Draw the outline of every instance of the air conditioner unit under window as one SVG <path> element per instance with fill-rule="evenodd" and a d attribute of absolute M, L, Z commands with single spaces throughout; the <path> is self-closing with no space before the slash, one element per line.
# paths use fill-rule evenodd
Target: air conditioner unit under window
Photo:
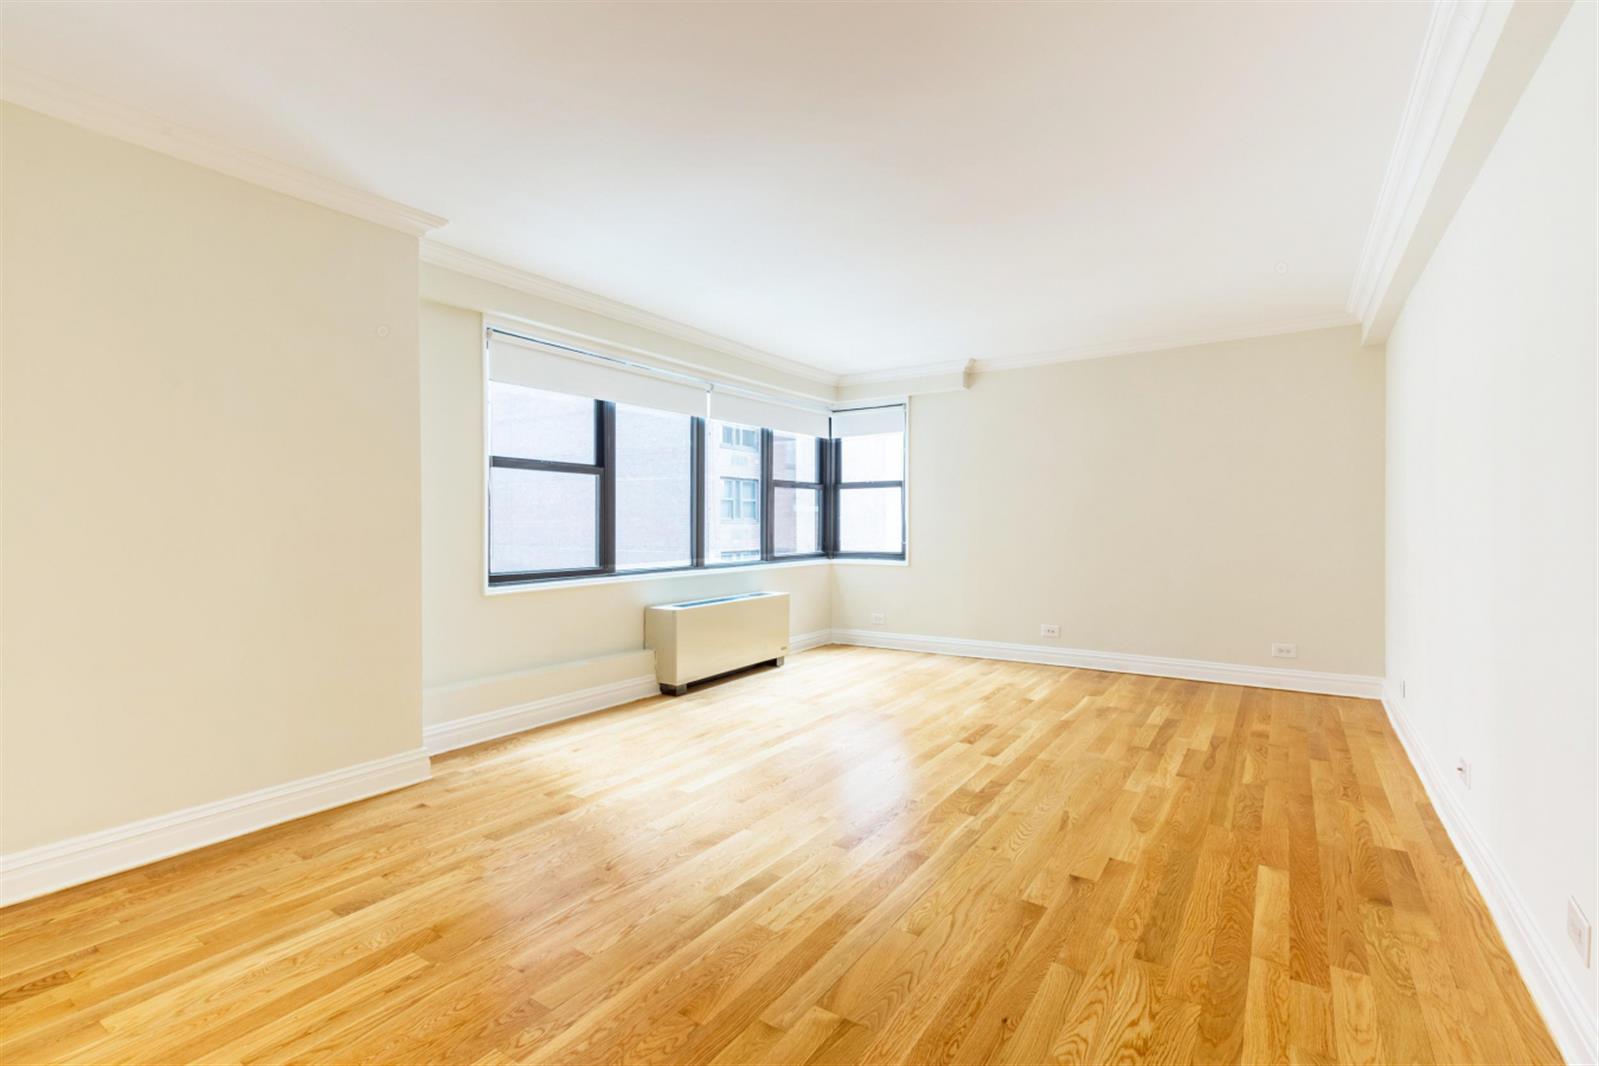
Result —
<path fill-rule="evenodd" d="M 683 695 L 690 683 L 763 662 L 781 665 L 789 648 L 789 598 L 786 593 L 758 592 L 649 607 L 645 611 L 645 645 L 655 652 L 657 677 L 664 694 Z"/>

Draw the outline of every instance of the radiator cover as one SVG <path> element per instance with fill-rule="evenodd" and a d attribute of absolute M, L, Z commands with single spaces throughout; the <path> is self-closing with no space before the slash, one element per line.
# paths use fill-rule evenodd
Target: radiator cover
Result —
<path fill-rule="evenodd" d="M 654 650 L 657 678 L 664 690 L 680 694 L 690 683 L 763 662 L 783 660 L 787 656 L 789 637 L 789 598 L 787 593 L 759 592 L 648 607 L 645 611 L 645 646 Z"/>

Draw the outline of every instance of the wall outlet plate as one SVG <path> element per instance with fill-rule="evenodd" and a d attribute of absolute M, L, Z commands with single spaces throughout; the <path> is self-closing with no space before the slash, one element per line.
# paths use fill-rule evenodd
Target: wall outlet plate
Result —
<path fill-rule="evenodd" d="M 872 612 L 870 615 L 870 623 L 874 625 L 880 625 L 885 624 L 886 618 L 884 612 Z"/>
<path fill-rule="evenodd" d="M 1041 636 L 1055 638 L 1060 637 L 1060 628 L 1058 624 L 1041 624 L 1039 630 Z"/>
<path fill-rule="evenodd" d="M 1472 788 L 1471 765 L 1467 759 L 1462 756 L 1457 760 L 1456 771 L 1457 775 L 1468 790 Z"/>
<path fill-rule="evenodd" d="M 1297 658 L 1297 645 L 1292 643 L 1273 643 L 1271 646 L 1271 653 L 1272 657 L 1281 658 Z"/>
<path fill-rule="evenodd" d="M 1567 929 L 1568 935 L 1584 966 L 1588 967 L 1592 965 L 1592 929 L 1590 921 L 1574 898 L 1568 898 L 1567 921 Z"/>

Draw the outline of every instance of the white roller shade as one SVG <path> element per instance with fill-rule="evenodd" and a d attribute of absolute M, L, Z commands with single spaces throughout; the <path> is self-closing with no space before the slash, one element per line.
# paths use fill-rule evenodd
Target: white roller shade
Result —
<path fill-rule="evenodd" d="M 903 432 L 905 425 L 905 408 L 903 404 L 858 409 L 835 411 L 832 416 L 832 436 L 836 438 Z"/>
<path fill-rule="evenodd" d="M 490 334 L 489 375 L 492 381 L 702 417 L 706 414 L 706 390 L 701 386 L 675 381 L 581 355 L 564 353 L 559 349 L 494 332 Z"/>
<path fill-rule="evenodd" d="M 769 428 L 780 432 L 825 437 L 828 432 L 828 414 L 824 411 L 806 409 L 741 395 L 718 388 L 709 395 L 710 418 L 755 427 Z"/>

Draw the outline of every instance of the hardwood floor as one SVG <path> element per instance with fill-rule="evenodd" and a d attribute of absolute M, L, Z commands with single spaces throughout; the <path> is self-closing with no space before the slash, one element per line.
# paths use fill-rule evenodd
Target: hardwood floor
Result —
<path fill-rule="evenodd" d="M 0 1054 L 6 1061 L 667 1062 L 695 1063 L 990 1062 L 1547 1062 L 1559 1057 L 1491 921 L 1377 703 L 1041 666 L 829 647 L 795 657 L 787 666 L 507 739 L 435 760 L 433 781 L 0 911 Z"/>

